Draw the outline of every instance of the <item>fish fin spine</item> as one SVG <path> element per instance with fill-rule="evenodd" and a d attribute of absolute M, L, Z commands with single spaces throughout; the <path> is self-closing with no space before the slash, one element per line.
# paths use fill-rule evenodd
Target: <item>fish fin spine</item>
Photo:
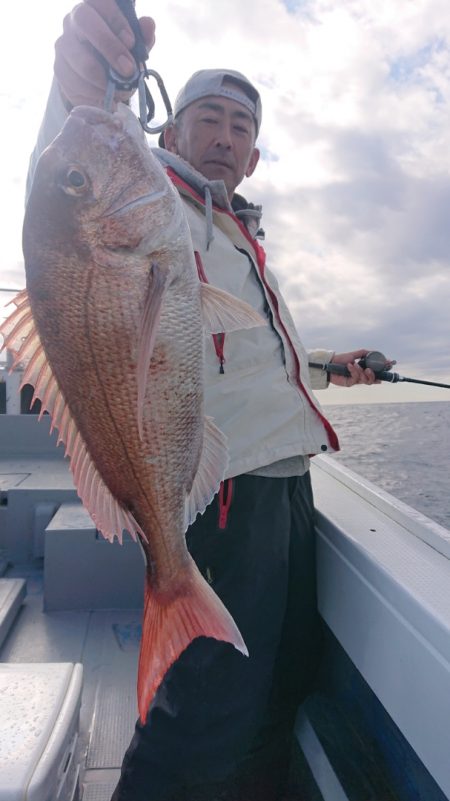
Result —
<path fill-rule="evenodd" d="M 0 332 L 5 339 L 2 348 L 8 348 L 13 354 L 14 359 L 12 369 L 20 363 L 24 363 L 24 372 L 21 385 L 29 384 L 34 387 L 32 403 L 37 399 L 41 401 L 41 409 L 39 419 L 47 412 L 51 419 L 51 431 L 56 428 L 58 432 L 57 444 L 63 443 L 65 447 L 65 455 L 69 457 L 74 483 L 80 498 L 103 536 L 112 542 L 116 535 L 121 543 L 124 529 L 134 538 L 138 534 L 145 540 L 145 535 L 130 511 L 125 508 L 113 497 L 96 468 L 48 361 L 33 320 L 31 308 L 27 293 L 24 289 L 14 300 L 17 309 L 0 325 Z"/>
<path fill-rule="evenodd" d="M 0 333 L 3 337 L 3 343 L 0 348 L 0 352 L 7 349 L 13 354 L 13 363 L 11 367 L 11 371 L 23 360 L 19 357 L 24 348 L 28 347 L 30 338 L 36 333 L 27 291 L 23 290 L 9 302 L 16 306 L 15 310 L 4 320 L 0 326 Z"/>
<path fill-rule="evenodd" d="M 147 574 L 145 590 L 145 600 L 141 646 L 139 659 L 138 680 L 138 704 L 141 723 L 145 723 L 150 704 L 167 671 L 194 639 L 201 636 L 208 637 L 230 643 L 244 655 L 248 657 L 248 651 L 234 620 L 222 602 L 201 575 L 192 559 L 188 567 L 188 577 L 181 590 L 169 600 L 161 597 L 151 586 Z"/>

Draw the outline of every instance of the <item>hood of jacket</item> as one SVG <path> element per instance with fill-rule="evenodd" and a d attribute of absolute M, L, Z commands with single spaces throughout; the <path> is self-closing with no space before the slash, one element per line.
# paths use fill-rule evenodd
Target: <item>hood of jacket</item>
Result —
<path fill-rule="evenodd" d="M 235 193 L 230 204 L 225 184 L 222 179 L 209 180 L 187 162 L 179 156 L 162 148 L 152 148 L 152 152 L 164 167 L 169 167 L 200 196 L 204 199 L 205 205 L 207 236 L 207 247 L 214 238 L 212 219 L 212 210 L 213 206 L 232 212 L 242 222 L 253 237 L 263 238 L 264 234 L 260 228 L 260 223 L 262 215 L 262 206 L 248 203 L 244 197 Z"/>

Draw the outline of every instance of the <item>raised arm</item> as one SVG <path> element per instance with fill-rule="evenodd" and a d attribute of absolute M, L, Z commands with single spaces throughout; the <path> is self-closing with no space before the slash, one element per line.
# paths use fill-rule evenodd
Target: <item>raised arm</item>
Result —
<path fill-rule="evenodd" d="M 114 0 L 85 0 L 75 6 L 65 18 L 63 24 L 63 32 L 55 44 L 54 78 L 35 147 L 31 155 L 27 179 L 26 194 L 28 198 L 37 162 L 42 152 L 53 140 L 61 129 L 72 107 L 81 104 L 102 107 L 105 96 L 108 64 L 125 77 L 131 76 L 136 66 L 130 51 L 134 43 L 134 35 Z M 139 20 L 143 36 L 149 50 L 153 47 L 155 26 L 152 18 L 144 17 Z M 127 101 L 131 93 L 119 92 L 116 96 L 117 100 Z"/>
<path fill-rule="evenodd" d="M 110 66 L 121 75 L 128 77 L 133 74 L 136 66 L 130 51 L 134 44 L 134 35 L 127 21 L 114 0 L 85 0 L 76 6 L 64 19 L 62 36 L 56 41 L 55 52 L 54 73 L 64 102 L 69 108 L 81 104 L 102 107 L 106 88 L 106 65 Z M 145 16 L 138 21 L 148 50 L 153 46 L 155 25 L 151 18 Z M 127 101 L 131 93 L 120 92 L 116 94 L 118 100 Z"/>

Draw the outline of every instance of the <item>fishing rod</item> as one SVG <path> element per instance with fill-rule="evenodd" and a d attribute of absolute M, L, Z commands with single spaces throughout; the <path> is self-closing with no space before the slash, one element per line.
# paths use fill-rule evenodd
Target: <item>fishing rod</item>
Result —
<path fill-rule="evenodd" d="M 395 372 L 391 372 L 391 366 L 387 367 L 388 361 L 381 352 L 371 351 L 358 361 L 358 365 L 364 369 L 368 368 L 372 369 L 377 380 L 393 383 L 406 382 L 450 389 L 450 384 L 441 383 L 411 378 L 402 376 Z M 329 373 L 349 377 L 350 373 L 345 365 L 330 362 L 326 363 L 321 363 L 309 362 L 310 367 L 317 368 Z"/>

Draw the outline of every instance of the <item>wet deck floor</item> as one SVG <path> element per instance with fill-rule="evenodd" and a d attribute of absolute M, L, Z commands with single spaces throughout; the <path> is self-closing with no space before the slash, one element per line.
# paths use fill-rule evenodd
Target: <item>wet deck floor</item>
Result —
<path fill-rule="evenodd" d="M 27 597 L 0 652 L 0 660 L 6 662 L 82 662 L 84 671 L 80 729 L 80 740 L 82 760 L 81 788 L 83 801 L 108 801 L 117 782 L 123 756 L 132 736 L 137 715 L 136 694 L 136 674 L 139 645 L 141 612 L 137 610 L 117 611 L 56 612 L 42 613 L 43 574 L 41 569 L 34 567 L 16 567 L 7 573 L 6 577 L 23 577 L 27 579 Z"/>

